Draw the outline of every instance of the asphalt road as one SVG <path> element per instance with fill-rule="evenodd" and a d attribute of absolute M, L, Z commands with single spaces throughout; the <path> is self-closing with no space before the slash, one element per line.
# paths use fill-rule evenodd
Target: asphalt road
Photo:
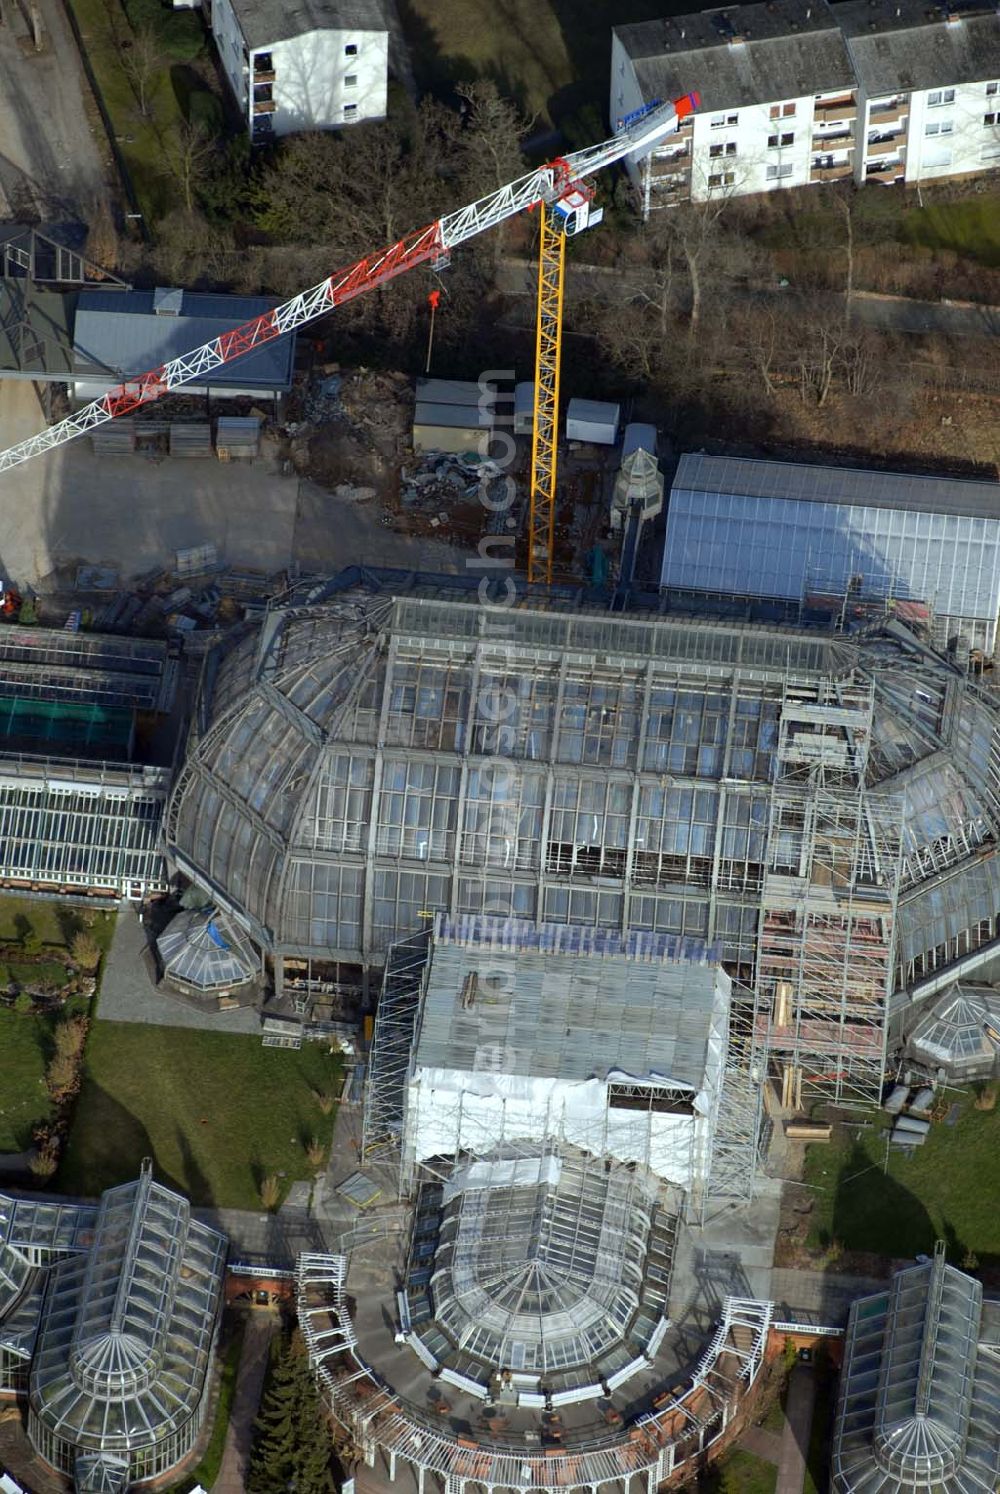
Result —
<path fill-rule="evenodd" d="M 35 54 L 30 37 L 27 0 L 3 0 L 3 22 L 0 32 L 0 218 L 55 222 L 86 220 L 89 208 L 107 192 L 106 154 L 108 145 L 101 134 L 92 131 L 84 101 L 85 84 L 77 48 L 60 0 L 39 0 L 44 29 L 43 52 Z"/>

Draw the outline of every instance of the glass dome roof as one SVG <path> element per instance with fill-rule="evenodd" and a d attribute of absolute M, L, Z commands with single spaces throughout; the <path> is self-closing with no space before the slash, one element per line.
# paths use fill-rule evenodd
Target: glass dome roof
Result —
<path fill-rule="evenodd" d="M 248 984 L 258 973 L 259 961 L 249 941 L 233 921 L 213 907 L 178 913 L 157 941 L 157 948 L 166 976 L 179 984 L 200 991 L 227 989 Z"/>

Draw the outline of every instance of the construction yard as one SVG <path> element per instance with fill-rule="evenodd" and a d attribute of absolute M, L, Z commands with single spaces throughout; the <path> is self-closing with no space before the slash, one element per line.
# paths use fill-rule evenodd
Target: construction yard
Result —
<path fill-rule="evenodd" d="M 0 571 L 22 589 L 29 586 L 73 605 L 76 577 L 82 565 L 104 568 L 109 591 L 173 563 L 177 550 L 214 544 L 221 565 L 269 577 L 297 565 L 304 571 L 332 571 L 360 561 L 404 568 L 456 569 L 463 553 L 450 543 L 392 532 L 380 502 L 339 495 L 294 472 L 284 476 L 275 452 L 251 462 L 180 461 L 139 456 L 95 457 L 87 437 L 78 440 L 10 471 L 0 488 Z M 44 418 L 30 382 L 0 381 L 0 445 L 7 446 L 43 428 Z"/>

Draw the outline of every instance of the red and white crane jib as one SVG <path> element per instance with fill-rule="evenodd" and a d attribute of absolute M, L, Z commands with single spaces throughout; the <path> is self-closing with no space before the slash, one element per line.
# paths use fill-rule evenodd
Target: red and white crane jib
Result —
<path fill-rule="evenodd" d="M 453 248 L 541 202 L 551 202 L 561 197 L 572 184 L 628 156 L 637 157 L 648 152 L 698 106 L 698 95 L 688 95 L 672 104 L 659 105 L 608 140 L 546 164 L 495 192 L 408 235 L 382 251 L 361 260 L 258 317 L 219 336 L 204 345 L 118 385 L 101 398 L 32 437 L 0 453 L 0 474 L 123 414 L 134 411 L 281 336 L 319 318 L 332 309 L 424 263 L 445 261 Z"/>

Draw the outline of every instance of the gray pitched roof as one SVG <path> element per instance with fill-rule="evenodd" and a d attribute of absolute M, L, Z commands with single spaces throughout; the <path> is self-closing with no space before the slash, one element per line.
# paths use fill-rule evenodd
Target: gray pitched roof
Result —
<path fill-rule="evenodd" d="M 616 28 L 616 34 L 635 64 L 637 78 L 645 98 L 674 98 L 696 89 L 701 95 L 701 113 L 779 101 L 855 86 L 853 69 L 833 11 L 825 0 L 764 0 L 760 3 L 725 8 Z"/>
<path fill-rule="evenodd" d="M 270 298 L 182 292 L 180 315 L 164 316 L 153 313 L 155 291 L 115 291 L 95 290 L 80 293 L 74 327 L 74 370 L 77 378 L 109 376 L 118 379 L 136 375 L 195 348 L 271 309 L 277 302 Z M 191 386 L 273 389 L 289 389 L 291 382 L 295 337 L 287 336 L 272 341 L 231 364 L 221 366 Z"/>
<path fill-rule="evenodd" d="M 748 497 L 758 496 L 837 504 L 1000 519 L 1000 483 L 734 457 L 723 457 L 689 453 L 681 457 L 673 485 L 674 490 L 732 493 Z"/>
<path fill-rule="evenodd" d="M 248 46 L 253 50 L 318 30 L 332 30 L 366 32 L 387 31 L 387 23 L 383 0 L 232 0 L 233 8 Z"/>
<path fill-rule="evenodd" d="M 435 939 L 415 1051 L 415 1067 L 475 1070 L 484 1051 L 502 1049 L 505 1073 L 581 1081 L 621 1071 L 635 1078 L 662 1077 L 698 1090 L 703 1087 L 712 1019 L 727 1008 L 729 980 L 718 966 L 658 956 L 637 959 L 622 951 L 610 953 L 570 948 L 565 928 L 546 925 L 539 931 L 526 926 L 522 944 L 536 938 L 538 947 L 503 950 L 488 942 L 450 943 Z M 502 997 L 492 987 L 502 970 L 504 982 Z"/>
<path fill-rule="evenodd" d="M 863 90 L 870 96 L 992 80 L 1000 77 L 1000 16 L 994 8 L 972 3 L 928 10 L 922 0 L 841 0 L 832 9 L 843 31 Z"/>

